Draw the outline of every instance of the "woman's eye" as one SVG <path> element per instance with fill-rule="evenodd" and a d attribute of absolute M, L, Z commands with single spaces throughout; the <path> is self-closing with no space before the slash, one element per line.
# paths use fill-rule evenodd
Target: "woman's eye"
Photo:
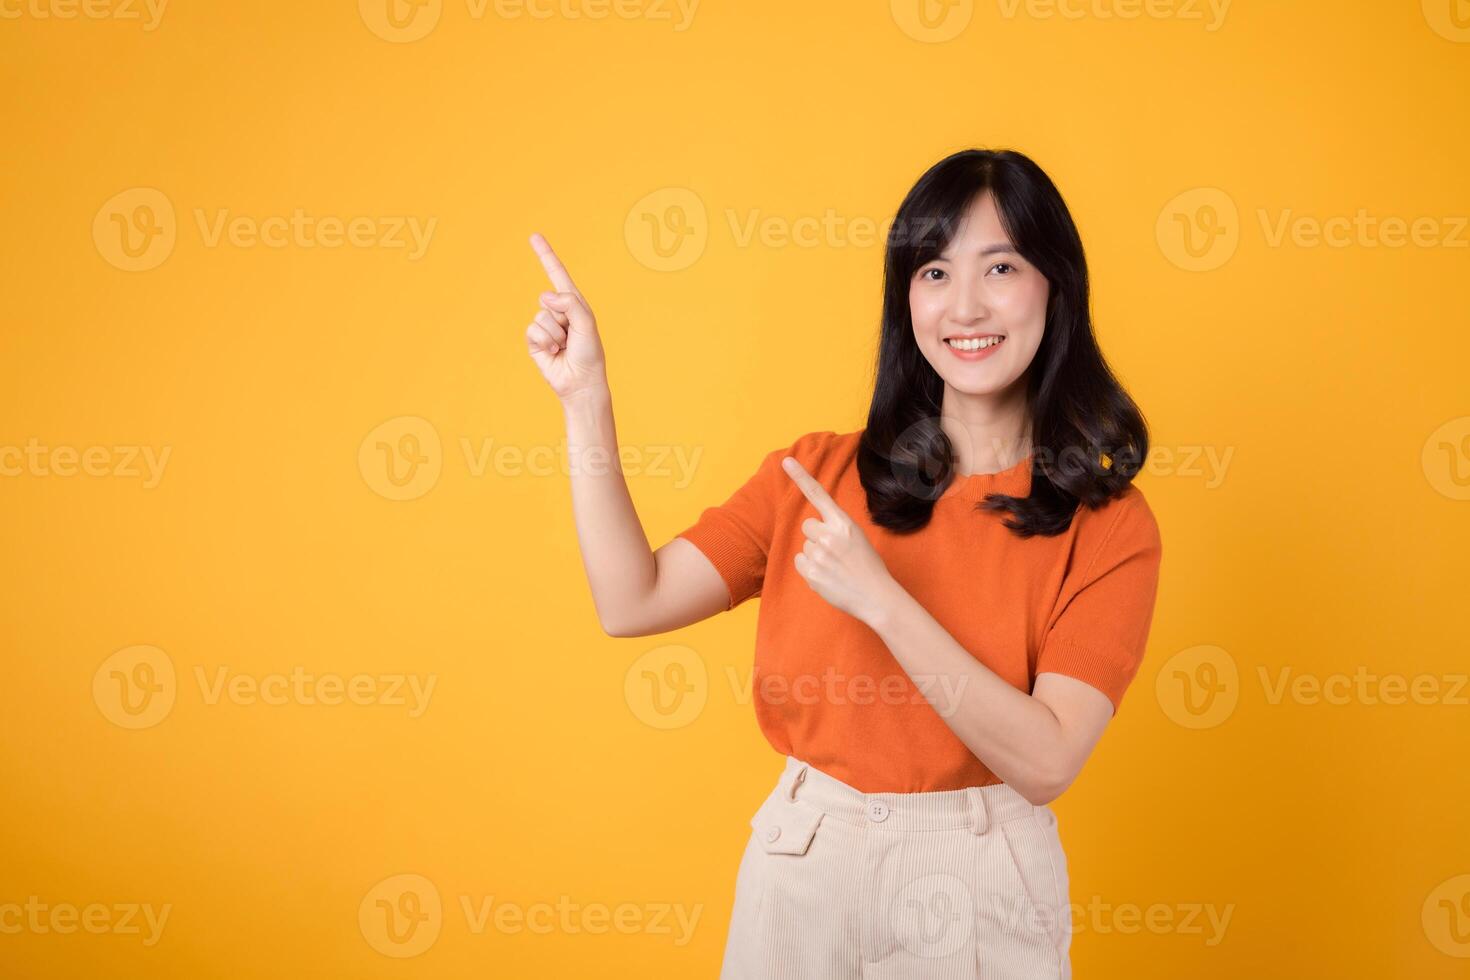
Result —
<path fill-rule="evenodd" d="M 998 263 L 991 269 L 1002 268 L 1012 269 L 1014 268 L 1007 263 Z"/>
<path fill-rule="evenodd" d="M 920 278 L 927 278 L 929 273 L 937 273 L 943 276 L 943 270 L 936 267 L 932 267 L 922 271 L 920 274 Z M 928 281 L 934 281 L 932 278 Z"/>

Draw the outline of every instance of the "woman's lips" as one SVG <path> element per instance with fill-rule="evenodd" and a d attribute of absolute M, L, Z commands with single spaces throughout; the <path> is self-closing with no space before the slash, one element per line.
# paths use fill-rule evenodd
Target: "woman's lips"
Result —
<path fill-rule="evenodd" d="M 1004 338 L 1000 343 L 994 343 L 987 347 L 972 351 L 968 351 L 957 349 L 945 341 L 941 341 L 946 350 L 959 359 L 967 361 L 979 361 L 993 355 L 1004 342 Z"/>

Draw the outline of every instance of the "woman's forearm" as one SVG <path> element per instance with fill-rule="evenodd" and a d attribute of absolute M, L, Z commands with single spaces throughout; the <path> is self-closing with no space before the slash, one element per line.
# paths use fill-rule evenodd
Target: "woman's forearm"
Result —
<path fill-rule="evenodd" d="M 1047 802 L 1065 789 L 1066 744 L 1060 722 L 1047 705 L 1005 681 L 964 649 L 908 592 L 897 586 L 879 614 L 869 624 L 957 736 L 985 766 L 1033 803 Z"/>
<path fill-rule="evenodd" d="M 630 496 L 621 466 L 609 388 L 602 386 L 569 396 L 562 401 L 566 425 L 574 519 L 584 566 L 599 621 L 607 632 L 617 634 L 632 617 L 653 588 L 656 578 L 656 562 Z"/>

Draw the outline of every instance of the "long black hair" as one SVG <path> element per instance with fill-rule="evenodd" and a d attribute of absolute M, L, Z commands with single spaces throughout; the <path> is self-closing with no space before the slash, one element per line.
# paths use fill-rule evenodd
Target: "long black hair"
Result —
<path fill-rule="evenodd" d="M 1025 376 L 1031 431 L 1031 484 L 1028 497 L 989 492 L 976 509 L 1009 512 L 1004 525 L 1022 537 L 1059 534 L 1069 527 L 1080 501 L 1093 509 L 1124 492 L 1148 455 L 1148 430 L 1141 411 L 1111 371 L 1096 342 L 1091 323 L 1088 275 L 1082 241 L 1061 195 L 1047 174 L 1027 156 L 1014 150 L 967 149 L 948 156 L 927 170 L 904 198 L 886 240 L 882 318 L 873 397 L 856 459 L 872 522 L 900 533 L 915 532 L 929 523 L 935 501 L 955 479 L 953 445 L 939 424 L 944 382 L 916 345 L 910 310 L 910 285 L 915 271 L 946 248 L 973 201 L 987 188 L 993 195 L 1001 222 L 1019 254 L 1045 276 L 1050 285 L 1043 337 Z"/>

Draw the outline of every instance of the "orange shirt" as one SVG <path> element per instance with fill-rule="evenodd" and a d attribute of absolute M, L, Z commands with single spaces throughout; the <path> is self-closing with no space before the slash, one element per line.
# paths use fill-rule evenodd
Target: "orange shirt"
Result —
<path fill-rule="evenodd" d="M 1030 457 L 1001 472 L 958 477 L 936 503 L 930 524 L 916 533 L 897 534 L 870 522 L 856 464 L 859 431 L 810 433 L 766 455 L 757 472 L 722 504 L 705 508 L 695 523 L 679 534 L 706 554 L 728 584 L 731 608 L 760 595 L 751 692 L 760 728 L 776 751 L 812 764 L 864 792 L 917 792 L 956 789 L 1002 782 L 953 733 L 920 686 L 952 705 L 962 691 L 908 676 L 876 633 L 860 620 L 832 606 L 808 585 L 793 563 L 805 544 L 802 520 L 821 517 L 780 465 L 786 455 L 794 456 L 865 533 L 895 579 L 971 654 L 1014 687 L 1029 693 L 1039 672 L 1058 672 L 1102 690 L 1116 710 L 1144 655 L 1156 594 L 1162 544 L 1154 517 L 1137 485 L 1094 511 L 1080 505 L 1068 530 L 1057 536 L 1020 537 L 1002 525 L 1005 513 L 972 510 L 988 491 L 1026 496 L 1031 480 Z"/>

